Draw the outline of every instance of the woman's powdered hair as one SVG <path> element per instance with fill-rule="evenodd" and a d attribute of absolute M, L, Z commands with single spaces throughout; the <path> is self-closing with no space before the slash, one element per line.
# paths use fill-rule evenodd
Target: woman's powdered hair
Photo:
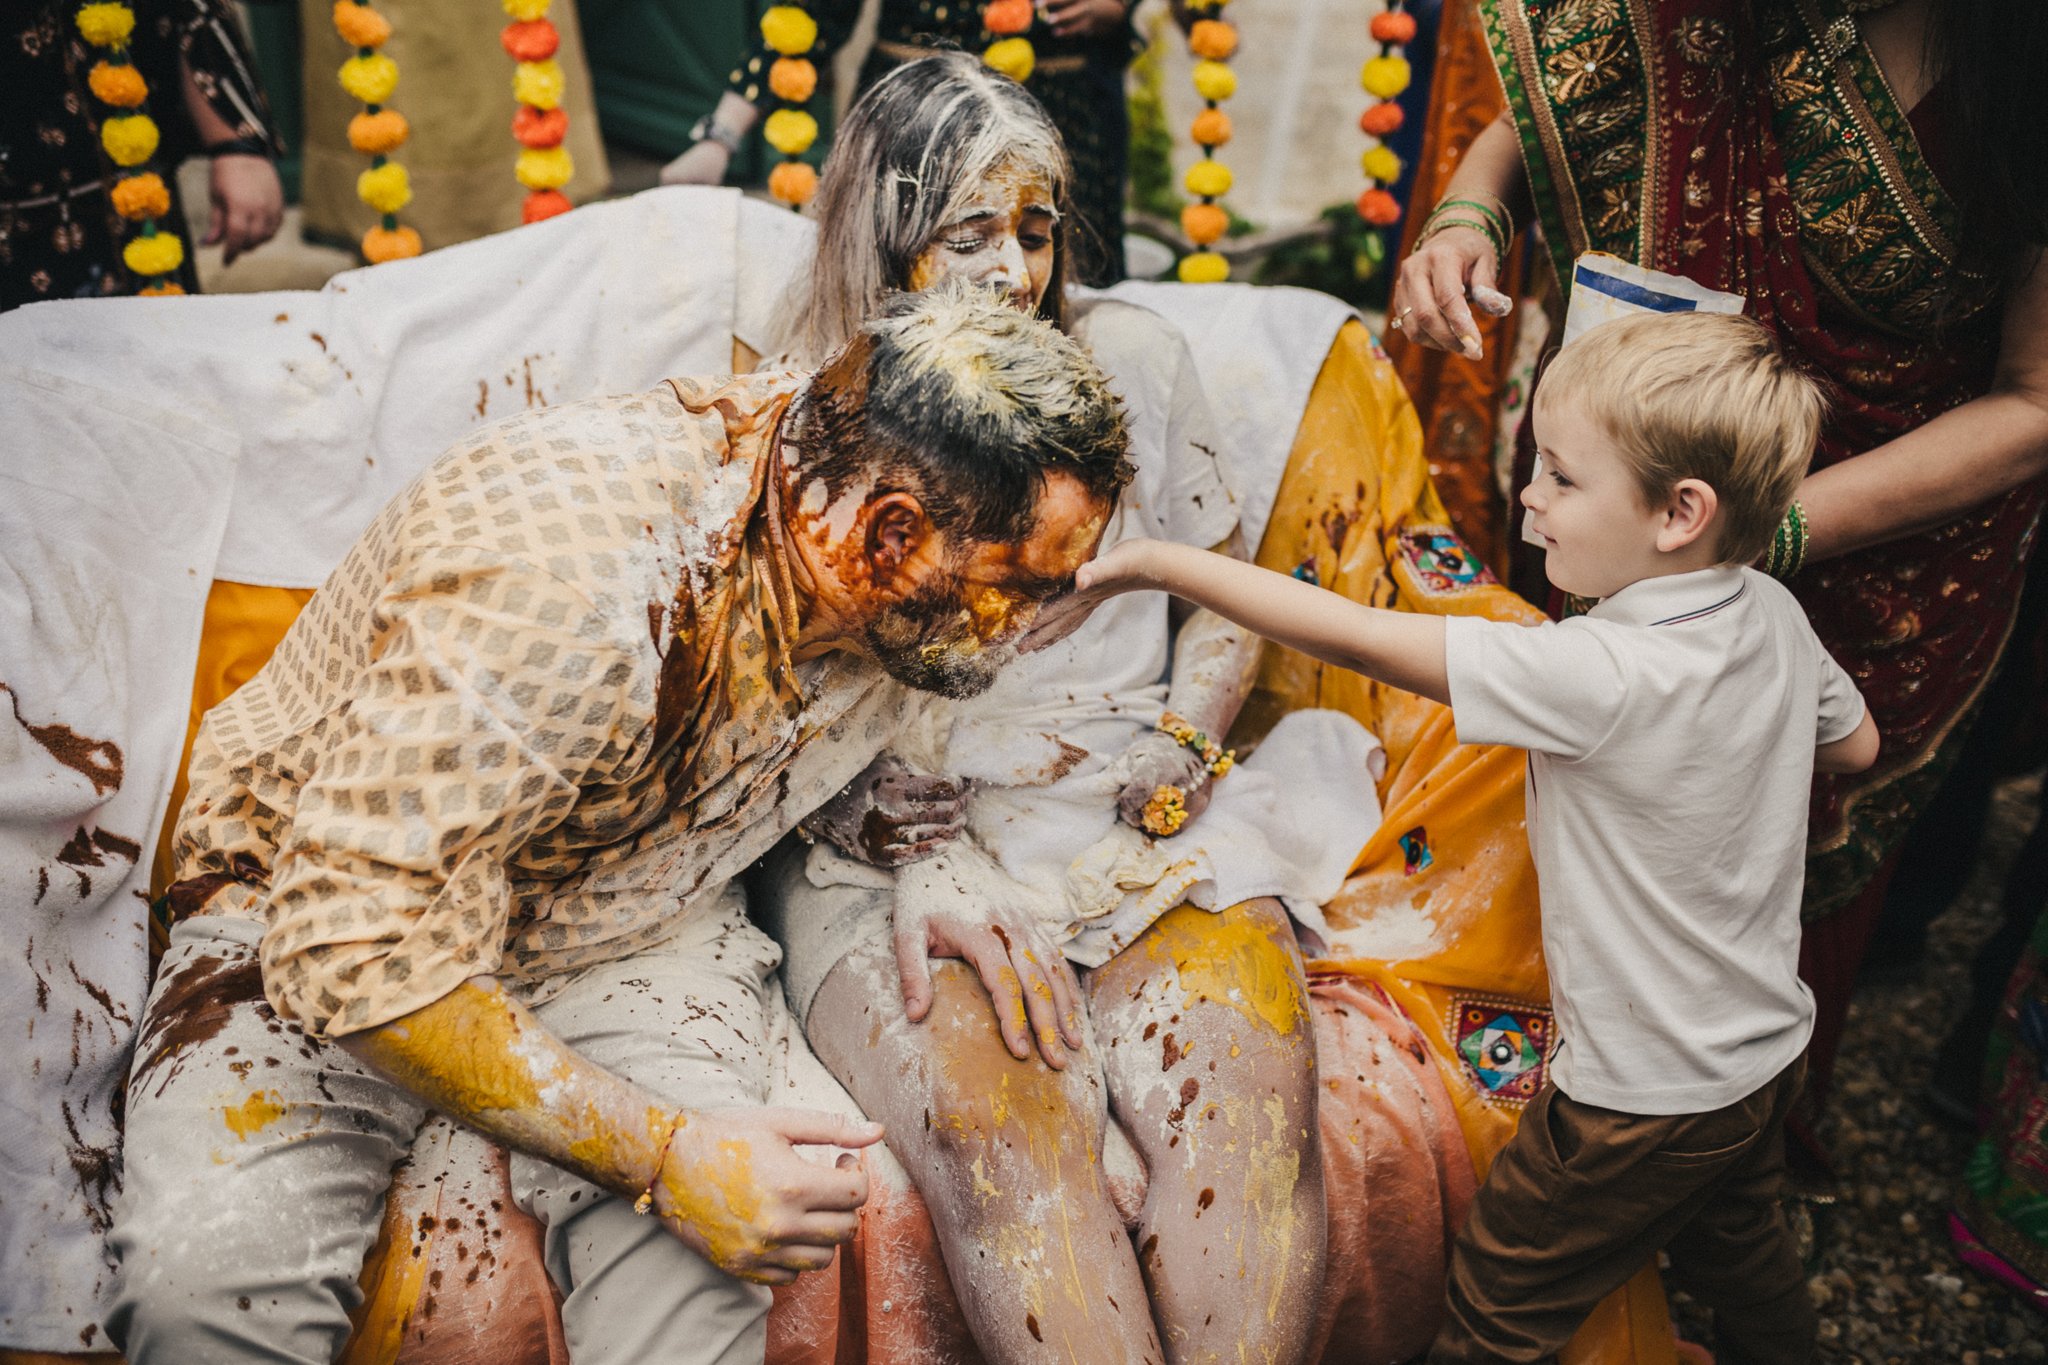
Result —
<path fill-rule="evenodd" d="M 965 214 L 994 172 L 1007 164 L 1048 185 L 1054 197 L 1054 276 L 1039 313 L 1062 325 L 1068 252 L 1065 205 L 1072 171 L 1060 135 L 1041 105 L 1020 86 L 964 53 L 947 53 L 910 62 L 887 74 L 858 99 L 838 128 L 813 209 L 820 228 L 813 268 L 786 295 L 778 329 L 780 345 L 798 365 L 813 365 L 847 342 L 890 292 L 907 289 L 913 264 L 939 231 Z"/>
<path fill-rule="evenodd" d="M 1716 491 L 1719 551 L 1724 563 L 1750 563 L 1767 550 L 1807 471 L 1827 403 L 1817 383 L 1794 365 L 1766 327 L 1740 314 L 1645 314 L 1602 324 L 1560 351 L 1544 372 L 1534 400 L 1540 408 L 1570 403 L 1602 427 L 1633 467 L 1646 506 L 1661 506 L 1681 479 L 1700 479 Z"/>
<path fill-rule="evenodd" d="M 922 293 L 889 295 L 873 318 L 816 373 L 795 416 L 792 437 L 800 445 L 804 472 L 823 480 L 829 497 L 862 478 L 875 478 L 877 491 L 900 489 L 917 495 L 935 524 L 969 541 L 1000 542 L 1026 539 L 1035 527 L 1038 498 L 1049 474 L 1068 473 L 1093 495 L 1112 501 L 1131 477 L 1126 420 L 1120 404 L 1085 349 L 1044 320 L 1025 315 L 993 292 L 962 281 L 948 281 Z"/>

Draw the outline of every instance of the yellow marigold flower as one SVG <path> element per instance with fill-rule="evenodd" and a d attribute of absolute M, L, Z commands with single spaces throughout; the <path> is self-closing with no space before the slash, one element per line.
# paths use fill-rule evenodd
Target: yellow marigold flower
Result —
<path fill-rule="evenodd" d="M 110 158 L 120 167 L 133 167 L 145 163 L 154 155 L 159 143 L 159 128 L 146 113 L 111 118 L 101 125 L 102 144 Z"/>
<path fill-rule="evenodd" d="M 1369 59 L 1361 70 L 1361 84 L 1366 91 L 1382 99 L 1392 99 L 1407 89 L 1412 79 L 1411 67 L 1406 58 L 1396 55 L 1384 55 Z"/>
<path fill-rule="evenodd" d="M 121 178 L 111 189 L 111 201 L 114 208 L 123 218 L 135 221 L 166 215 L 170 208 L 170 197 L 165 182 L 154 172 Z"/>
<path fill-rule="evenodd" d="M 123 248 L 123 261 L 136 275 L 151 276 L 164 275 L 176 271 L 184 262 L 184 251 L 181 239 L 173 233 L 160 232 L 152 236 L 139 236 L 130 240 Z"/>
<path fill-rule="evenodd" d="M 777 164 L 768 176 L 768 189 L 771 196 L 780 202 L 794 206 L 801 206 L 812 198 L 817 188 L 818 176 L 814 168 L 802 161 L 786 161 Z"/>
<path fill-rule="evenodd" d="M 550 58 L 539 62 L 521 62 L 516 64 L 513 82 L 513 91 L 516 101 L 544 110 L 559 107 L 564 90 L 565 76 L 557 59 Z"/>
<path fill-rule="evenodd" d="M 1230 271 L 1228 261 L 1220 254 L 1204 251 L 1189 254 L 1181 259 L 1177 268 L 1178 279 L 1184 283 L 1194 284 L 1223 282 L 1228 279 Z"/>
<path fill-rule="evenodd" d="M 550 8 L 551 0 L 503 0 L 503 10 L 511 18 L 520 22 L 532 22 L 545 16 Z"/>
<path fill-rule="evenodd" d="M 771 147 L 786 156 L 796 156 L 808 149 L 816 141 L 819 131 L 815 118 L 805 111 L 794 109 L 781 109 L 770 114 L 763 124 L 763 136 Z"/>
<path fill-rule="evenodd" d="M 347 134 L 350 144 L 356 151 L 368 155 L 385 155 L 403 145 L 409 137 L 409 122 L 398 111 L 387 108 L 375 112 L 361 111 L 353 116 L 348 125 Z"/>
<path fill-rule="evenodd" d="M 133 11 L 124 3 L 92 3 L 82 6 L 76 17 L 79 30 L 87 42 L 94 46 L 111 49 L 125 46 L 134 28 L 135 18 Z"/>
<path fill-rule="evenodd" d="M 138 290 L 137 297 L 156 297 L 183 296 L 186 292 L 175 280 L 161 279 L 156 283 Z"/>
<path fill-rule="evenodd" d="M 770 67 L 768 81 L 771 92 L 781 99 L 793 103 L 802 103 L 809 100 L 815 91 L 818 80 L 818 73 L 814 63 L 802 58 L 783 57 L 776 60 Z"/>
<path fill-rule="evenodd" d="M 1368 148 L 1361 156 L 1362 169 L 1367 178 L 1390 184 L 1398 180 L 1403 168 L 1399 157 L 1388 147 L 1381 145 Z"/>
<path fill-rule="evenodd" d="M 1020 83 L 1027 81 L 1035 66 L 1035 52 L 1029 39 L 1021 37 L 1009 37 L 993 43 L 985 50 L 983 57 L 986 65 Z"/>
<path fill-rule="evenodd" d="M 386 18 L 368 6 L 352 0 L 335 0 L 332 10 L 332 22 L 338 34 L 354 48 L 374 48 L 382 46 L 391 36 L 392 26 Z"/>
<path fill-rule="evenodd" d="M 1213 160 L 1203 159 L 1189 168 L 1183 181 L 1189 193 L 1198 197 L 1213 198 L 1227 194 L 1233 182 L 1233 174 L 1227 166 Z"/>
<path fill-rule="evenodd" d="M 1203 99 L 1218 101 L 1227 100 L 1235 94 L 1237 87 L 1237 78 L 1233 69 L 1221 61 L 1204 60 L 1197 63 L 1193 69 L 1192 79 L 1195 90 Z"/>
<path fill-rule="evenodd" d="M 360 173 L 357 184 L 358 195 L 361 200 L 380 213 L 393 214 L 402 209 L 411 199 L 409 174 L 403 164 L 388 162 L 384 165 L 367 169 Z"/>
<path fill-rule="evenodd" d="M 515 175 L 519 182 L 529 189 L 558 189 L 573 177 L 573 159 L 565 147 L 557 146 L 542 149 L 526 148 L 519 153 L 515 168 Z"/>
<path fill-rule="evenodd" d="M 121 108 L 134 108 L 141 105 L 147 97 L 147 83 L 133 65 L 127 63 L 113 64 L 99 60 L 91 69 L 88 78 L 89 86 L 96 97 L 107 104 Z"/>
<path fill-rule="evenodd" d="M 809 51 L 816 42 L 818 31 L 816 20 L 805 10 L 795 5 L 776 5 L 766 10 L 760 21 L 760 30 L 768 46 L 783 56 L 796 56 Z"/>
<path fill-rule="evenodd" d="M 367 230 L 362 239 L 361 248 L 365 260 L 372 264 L 419 255 L 424 247 L 417 229 L 405 225 L 390 229 L 377 225 Z"/>
<path fill-rule="evenodd" d="M 366 56 L 358 54 L 344 63 L 338 73 L 340 84 L 349 95 L 365 104 L 381 104 L 387 101 L 398 83 L 399 73 L 396 63 L 380 52 Z"/>

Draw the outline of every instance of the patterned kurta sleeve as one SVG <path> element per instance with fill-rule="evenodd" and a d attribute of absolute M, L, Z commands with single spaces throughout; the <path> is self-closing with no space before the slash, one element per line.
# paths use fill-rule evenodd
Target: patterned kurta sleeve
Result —
<path fill-rule="evenodd" d="M 278 157 L 283 151 L 240 21 L 231 0 L 176 0 L 166 6 L 172 39 L 190 72 L 202 97 L 238 140 L 247 141 L 250 151 Z M 183 156 L 202 151 L 194 137 L 192 145 L 175 149 Z M 189 121 L 180 117 L 175 123 L 190 138 Z"/>
<path fill-rule="evenodd" d="M 818 24 L 818 40 L 806 57 L 821 67 L 830 60 L 831 55 L 848 40 L 858 19 L 861 6 L 860 0 L 809 0 L 805 6 Z M 768 97 L 767 72 L 778 54 L 768 47 L 757 31 L 753 42 L 729 76 L 728 88 L 751 104 L 758 104 Z"/>
<path fill-rule="evenodd" d="M 563 823 L 584 789 L 619 770 L 652 720 L 655 670 L 606 612 L 573 587 L 523 561 L 473 548 L 425 548 L 405 557 L 376 595 L 369 614 L 370 658 L 332 722 L 342 731 L 313 761 L 272 874 L 272 921 L 260 949 L 265 986 L 273 1007 L 317 1034 L 335 1036 L 365 1030 L 430 1004 L 470 977 L 499 969 L 512 902 L 509 862 L 527 841 Z"/>

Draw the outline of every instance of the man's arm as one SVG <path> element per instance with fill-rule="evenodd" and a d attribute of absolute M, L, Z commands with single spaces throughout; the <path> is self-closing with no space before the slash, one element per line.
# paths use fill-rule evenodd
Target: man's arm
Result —
<path fill-rule="evenodd" d="M 808 1161 L 794 1152 L 793 1143 L 867 1146 L 882 1137 L 881 1126 L 818 1112 L 772 1108 L 678 1111 L 567 1047 L 491 977 L 476 977 L 404 1017 L 336 1040 L 350 1053 L 434 1107 L 521 1151 L 574 1171 L 630 1203 L 651 1195 L 652 1210 L 675 1235 L 732 1275 L 763 1283 L 784 1283 L 829 1263 L 835 1246 L 851 1239 L 867 1192 L 865 1176 L 848 1155 L 836 1169 Z"/>
<path fill-rule="evenodd" d="M 1442 618 L 1367 607 L 1278 573 L 1215 554 L 1163 542 L 1132 539 L 1080 569 L 1076 595 L 1097 600 L 1115 593 L 1149 589 L 1170 592 L 1295 650 L 1440 702 L 1449 703 L 1444 624 Z"/>

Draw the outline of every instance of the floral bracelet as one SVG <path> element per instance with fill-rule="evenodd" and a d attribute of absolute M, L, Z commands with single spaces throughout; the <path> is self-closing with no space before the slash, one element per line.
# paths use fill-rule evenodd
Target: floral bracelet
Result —
<path fill-rule="evenodd" d="M 1219 779 L 1226 775 L 1235 765 L 1235 750 L 1226 750 L 1176 713 L 1163 712 L 1156 728 L 1196 754 L 1202 759 L 1208 772 Z"/>

